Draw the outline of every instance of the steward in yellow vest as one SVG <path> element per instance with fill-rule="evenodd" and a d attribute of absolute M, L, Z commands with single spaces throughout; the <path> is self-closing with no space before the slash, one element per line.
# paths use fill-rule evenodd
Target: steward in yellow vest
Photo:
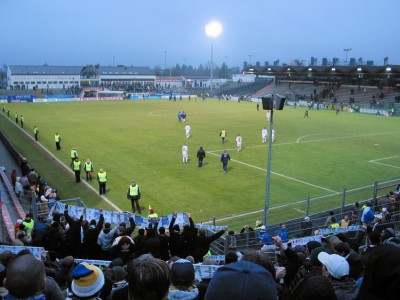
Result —
<path fill-rule="evenodd" d="M 100 168 L 99 172 L 97 174 L 97 180 L 99 184 L 99 194 L 101 195 L 106 193 L 106 187 L 107 177 L 107 173 L 102 169 L 104 168 Z"/>
<path fill-rule="evenodd" d="M 61 138 L 59 134 L 57 133 L 56 132 L 55 136 L 56 150 L 61 150 L 61 143 L 60 145 L 61 141 Z"/>
<path fill-rule="evenodd" d="M 133 180 L 131 184 L 128 188 L 127 195 L 127 199 L 131 200 L 131 204 L 133 213 L 135 213 L 136 210 L 137 209 L 140 215 L 141 213 L 141 209 L 139 205 L 139 201 L 141 197 L 141 191 L 139 186 L 137 185 L 135 180 Z"/>
<path fill-rule="evenodd" d="M 77 156 L 73 162 L 73 170 L 75 174 L 75 176 L 76 182 L 80 182 L 81 165 L 81 163 L 78 158 Z"/>

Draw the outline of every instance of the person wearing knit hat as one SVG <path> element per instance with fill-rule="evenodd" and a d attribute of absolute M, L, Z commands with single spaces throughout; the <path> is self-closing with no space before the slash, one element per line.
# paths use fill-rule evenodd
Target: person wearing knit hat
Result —
<path fill-rule="evenodd" d="M 196 299 L 199 293 L 198 288 L 194 285 L 195 277 L 195 273 L 194 269 L 193 264 L 189 261 L 185 259 L 179 259 L 173 263 L 171 269 L 171 284 L 168 295 L 168 299 Z"/>
<path fill-rule="evenodd" d="M 104 275 L 100 268 L 90 264 L 85 263 L 81 263 L 76 266 L 72 272 L 72 276 L 73 280 L 71 286 L 72 291 L 76 299 L 91 298 L 96 299 L 100 293 L 104 285 L 105 281 Z"/>

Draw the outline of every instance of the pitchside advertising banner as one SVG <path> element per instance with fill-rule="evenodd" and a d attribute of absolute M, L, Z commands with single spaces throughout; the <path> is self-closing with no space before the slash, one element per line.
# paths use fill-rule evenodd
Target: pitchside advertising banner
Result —
<path fill-rule="evenodd" d="M 35 100 L 35 95 L 15 95 L 11 96 L 0 96 L 0 103 L 15 102 L 32 102 L 34 98 Z"/>
<path fill-rule="evenodd" d="M 137 226 L 148 228 L 151 221 L 153 224 L 157 221 L 144 216 L 134 214 L 134 213 L 103 210 L 104 223 L 108 222 L 117 226 L 121 223 L 129 224 L 129 217 L 133 217 L 134 220 Z M 79 219 L 83 214 L 83 220 L 89 221 L 94 220 L 98 221 L 100 217 L 100 209 L 94 208 L 86 208 L 85 213 L 84 212 L 84 207 L 72 206 L 68 206 L 68 214 L 73 218 Z M 181 229 L 185 225 L 190 224 L 186 213 L 177 213 L 175 224 L 179 225 Z M 162 216 L 158 217 L 159 223 L 157 228 L 164 227 L 168 228 L 171 221 L 173 217 L 173 213 L 166 216 Z M 56 211 L 61 214 L 63 214 L 66 206 L 62 203 L 57 202 L 51 209 L 49 214 L 48 219 L 52 219 L 53 215 Z M 195 227 L 198 228 L 206 228 L 212 230 L 226 230 L 228 226 L 217 226 L 201 224 L 196 224 Z"/>

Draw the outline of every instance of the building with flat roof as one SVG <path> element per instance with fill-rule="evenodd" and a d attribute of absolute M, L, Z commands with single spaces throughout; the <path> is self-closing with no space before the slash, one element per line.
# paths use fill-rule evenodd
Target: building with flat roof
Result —
<path fill-rule="evenodd" d="M 7 89 L 64 89 L 76 86 L 80 87 L 91 86 L 111 86 L 117 84 L 131 85 L 137 82 L 143 84 L 149 83 L 154 84 L 156 77 L 154 71 L 147 67 L 119 66 L 101 66 L 97 65 L 79 66 L 37 66 L 15 65 L 9 65 L 7 68 Z"/>

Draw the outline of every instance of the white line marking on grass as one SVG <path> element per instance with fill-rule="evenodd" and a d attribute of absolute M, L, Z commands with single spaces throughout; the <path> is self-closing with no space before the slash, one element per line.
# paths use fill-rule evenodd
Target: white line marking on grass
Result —
<path fill-rule="evenodd" d="M 318 139 L 303 141 L 301 139 L 306 137 L 316 135 L 320 135 L 318 134 L 313 134 L 307 135 L 300 137 L 294 142 L 277 143 L 273 143 L 274 147 L 275 146 L 289 145 L 302 143 L 317 142 L 330 140 L 343 139 L 354 138 L 368 136 L 384 134 L 387 134 L 385 133 L 376 133 L 372 134 L 369 134 L 355 135 L 343 137 L 337 137 Z M 242 148 L 244 149 L 251 149 L 255 148 L 268 147 L 268 143 L 265 144 L 253 146 L 248 146 Z M 209 153 L 218 152 L 224 151 L 225 149 L 222 150 L 216 150 L 208 151 Z M 232 149 L 227 149 L 225 150 L 233 151 L 231 150 L 236 150 L 236 148 Z"/>
<path fill-rule="evenodd" d="M 301 213 L 305 214 L 306 212 L 302 210 L 296 208 L 292 208 L 295 210 Z"/>
<path fill-rule="evenodd" d="M 37 143 L 37 147 L 38 146 L 47 153 L 50 157 L 56 161 L 64 168 L 72 172 L 72 170 L 54 155 L 46 148 L 41 144 L 38 142 L 34 141 L 34 138 L 21 128 L 18 126 L 10 119 L 11 122 L 24 134 L 33 141 Z M 100 196 L 104 201 L 118 211 L 122 211 L 122 209 L 117 206 L 107 198 L 104 195 Z M 99 192 L 92 186 L 87 182 L 81 179 L 81 183 L 85 184 L 89 188 L 97 193 Z"/>
<path fill-rule="evenodd" d="M 391 165 L 379 162 L 382 160 L 392 159 L 395 158 L 399 158 L 400 156 L 390 156 L 392 157 L 387 157 L 373 160 L 369 160 L 370 163 L 373 163 L 389 167 L 400 169 L 400 167 L 398 166 Z"/>
<path fill-rule="evenodd" d="M 400 169 L 400 167 L 399 166 L 395 166 L 391 165 L 378 162 L 373 162 L 376 164 L 377 164 L 389 167 Z"/>
<path fill-rule="evenodd" d="M 264 212 L 264 209 L 260 209 L 254 211 L 243 213 L 232 215 L 228 217 L 218 218 L 218 222 L 223 221 L 227 221 L 239 218 Z M 307 200 L 298 200 L 300 201 L 292 202 L 292 203 L 275 206 L 269 208 L 270 211 L 288 207 L 298 204 L 306 203 Z M 330 197 L 338 194 L 336 193 L 332 194 L 317 197 L 313 198 L 310 199 L 310 202 L 314 202 L 314 201 Z M 365 186 L 359 187 L 354 189 L 346 190 L 346 192 L 351 192 L 361 190 L 368 187 L 373 187 L 374 185 L 375 184 L 370 184 Z M 397 182 L 397 180 L 391 180 L 382 182 L 380 183 L 384 184 L 396 182 Z M 210 222 L 205 222 L 205 224 L 210 224 L 214 221 L 208 221 Z M 302 213 L 304 213 L 305 214 L 306 213 L 302 211 Z"/>
<path fill-rule="evenodd" d="M 388 157 L 372 160 L 368 161 L 371 162 L 371 163 L 379 161 L 384 160 L 395 158 L 396 158 L 400 157 L 400 156 L 390 156 L 392 157 Z"/>
<path fill-rule="evenodd" d="M 315 142 L 332 140 L 343 139 L 355 138 L 369 136 L 379 135 L 384 134 L 388 134 L 386 133 L 379 133 L 361 134 L 351 133 L 347 133 L 347 135 L 351 135 L 352 136 L 347 136 L 335 137 L 318 139 L 312 140 L 303 141 L 300 139 L 302 139 L 309 136 L 324 134 L 324 133 L 319 133 L 317 134 L 313 134 L 302 136 L 297 139 L 295 143 Z M 292 142 L 288 143 L 283 143 L 277 145 L 295 144 Z M 325 133 L 327 134 L 329 134 L 330 133 Z"/>
<path fill-rule="evenodd" d="M 335 194 L 339 194 L 340 193 L 330 189 L 329 189 L 310 183 L 291 177 L 279 173 L 273 172 L 270 173 L 296 182 L 297 182 L 314 187 L 320 189 L 331 192 Z M 236 160 L 232 159 L 230 160 L 246 166 L 260 170 L 266 172 L 267 170 L 263 168 L 262 168 L 252 165 Z M 209 154 L 219 157 L 219 155 L 210 151 L 208 151 Z"/>

